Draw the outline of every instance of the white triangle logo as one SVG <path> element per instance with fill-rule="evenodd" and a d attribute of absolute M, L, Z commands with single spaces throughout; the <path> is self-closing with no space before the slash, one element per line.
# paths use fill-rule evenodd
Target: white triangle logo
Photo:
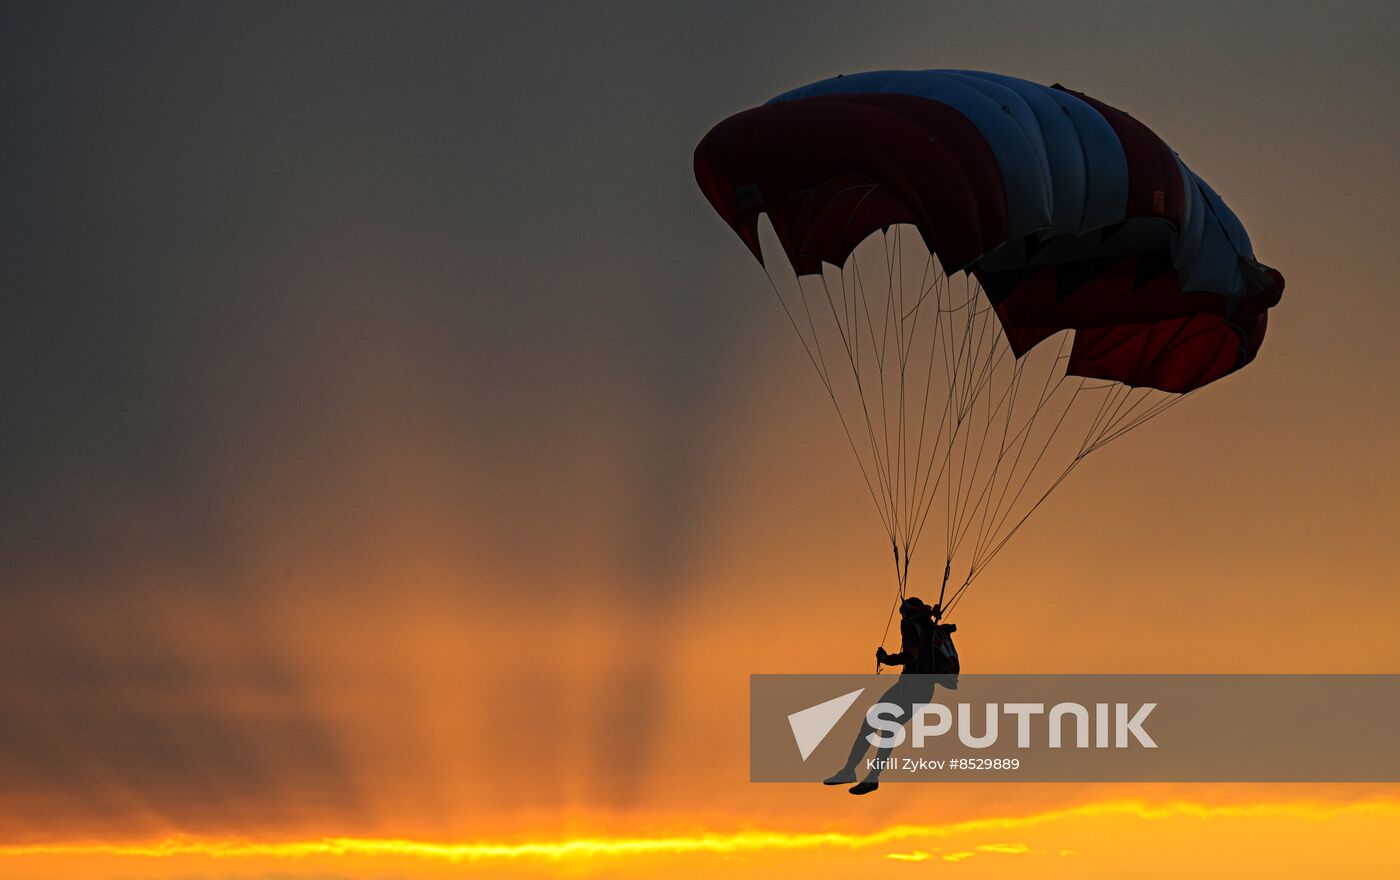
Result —
<path fill-rule="evenodd" d="M 788 715 L 787 717 L 802 759 L 804 763 L 865 689 L 862 688 L 849 693 Z"/>

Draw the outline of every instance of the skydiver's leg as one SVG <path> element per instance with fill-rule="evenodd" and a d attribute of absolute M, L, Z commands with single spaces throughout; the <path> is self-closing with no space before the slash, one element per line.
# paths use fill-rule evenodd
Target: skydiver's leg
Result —
<path fill-rule="evenodd" d="M 824 780 L 825 784 L 832 785 L 853 783 L 856 779 L 856 768 L 870 747 L 869 736 L 874 730 L 867 720 L 863 720 L 862 725 L 854 741 L 845 766 L 834 775 Z M 883 694 L 879 701 L 902 705 L 902 676 Z"/>
<path fill-rule="evenodd" d="M 912 717 L 913 706 L 931 702 L 934 686 L 932 675 L 901 675 L 899 686 L 886 693 L 886 700 L 897 704 L 903 710 L 900 717 L 907 723 Z M 874 765 L 864 780 L 850 789 L 850 793 L 860 795 L 870 793 L 878 788 L 880 774 L 891 754 L 893 746 L 884 746 L 877 752 Z M 897 689 L 899 692 L 896 699 L 888 699 Z"/>

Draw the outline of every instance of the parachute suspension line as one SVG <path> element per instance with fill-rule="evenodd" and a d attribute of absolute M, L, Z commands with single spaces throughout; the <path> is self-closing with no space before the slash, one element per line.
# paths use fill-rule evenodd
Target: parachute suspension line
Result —
<path fill-rule="evenodd" d="M 870 288 L 858 253 L 851 261 L 851 281 L 848 288 L 844 270 L 838 276 L 842 284 L 843 312 L 858 319 L 862 311 L 866 316 L 866 330 L 862 338 L 858 326 L 843 325 L 827 287 L 833 319 L 847 349 L 856 387 L 862 398 L 862 412 L 867 421 L 867 433 L 880 487 L 885 490 L 888 519 L 894 531 L 893 543 L 904 550 L 904 560 L 897 570 L 897 580 L 906 581 L 909 556 L 908 503 L 902 500 L 912 493 L 908 471 L 908 421 L 909 417 L 908 366 L 913 344 L 912 332 L 906 332 L 906 323 L 911 316 L 917 321 L 918 307 L 905 310 L 901 229 L 896 226 L 892 244 L 889 235 L 884 238 L 883 266 L 887 280 L 879 333 L 875 332 L 876 320 L 870 301 Z M 860 349 L 864 347 L 863 339 L 868 341 L 879 372 L 880 416 L 881 428 L 878 438 L 873 428 L 874 415 L 865 391 L 867 387 L 860 364 Z M 928 290 L 923 284 L 933 260 L 931 252 L 926 258 L 919 299 L 926 297 Z M 889 399 L 891 382 L 899 393 L 899 399 L 893 406 Z M 895 409 L 899 421 L 891 431 L 890 409 Z M 886 371 L 898 370 L 896 375 L 886 379 Z M 891 341 L 895 347 L 893 365 L 890 350 Z"/>
<path fill-rule="evenodd" d="M 959 490 L 956 508 L 958 515 L 952 524 L 948 554 L 950 558 L 956 553 L 961 540 L 961 535 L 965 535 L 967 529 L 963 524 L 964 515 L 967 515 L 967 525 L 970 525 L 970 517 L 976 513 L 976 507 L 968 514 L 966 508 L 977 483 L 977 475 L 980 471 L 983 455 L 987 448 L 986 437 L 986 430 L 984 427 L 982 441 L 979 445 L 971 476 L 967 479 L 967 496 L 962 494 L 963 472 L 959 476 Z M 973 400 L 986 400 L 987 419 L 985 424 L 990 424 L 995 415 L 991 407 L 990 397 L 983 396 L 979 387 Z M 967 448 L 971 443 L 965 444 L 961 470 L 965 471 Z"/>
<path fill-rule="evenodd" d="M 992 473 L 988 480 L 986 488 L 978 500 L 978 505 L 983 509 L 978 526 L 978 535 L 975 545 L 981 545 L 992 506 L 985 503 L 996 486 L 998 474 L 1005 458 L 1007 447 L 1007 438 L 1020 386 L 1021 379 L 1024 374 L 1024 363 L 1018 360 L 1013 367 L 1012 377 L 1003 398 L 1006 402 L 1006 416 L 1003 422 L 1001 435 L 998 441 L 998 449 Z M 998 500 L 998 506 L 1005 495 L 1005 485 L 1002 494 Z M 1020 433 L 1012 437 L 1013 444 Z M 971 526 L 971 517 L 967 525 Z"/>
<path fill-rule="evenodd" d="M 954 525 L 954 513 L 961 500 L 961 493 L 966 467 L 966 457 L 970 442 L 965 440 L 962 446 L 962 455 L 958 463 L 958 481 L 955 491 L 950 477 L 945 524 L 949 557 L 952 552 L 952 538 Z M 971 369 L 957 371 L 958 383 L 956 413 L 957 422 L 960 427 L 968 416 L 966 401 L 970 390 L 966 384 L 971 379 Z M 969 306 L 966 310 L 966 316 L 960 349 L 966 351 L 961 363 L 966 364 L 971 363 L 972 353 L 973 326 L 976 312 Z"/>
<path fill-rule="evenodd" d="M 900 461 L 891 453 L 891 435 L 888 398 L 885 392 L 885 370 L 882 366 L 889 358 L 890 335 L 894 334 L 896 366 L 901 348 L 899 329 L 896 319 L 899 313 L 899 307 L 895 302 L 896 288 L 894 274 L 894 262 L 891 256 L 888 231 L 882 231 L 882 239 L 885 255 L 884 267 L 886 283 L 885 306 L 882 323 L 882 338 L 883 348 L 880 374 L 881 380 L 881 421 L 886 465 L 891 475 L 890 488 L 891 505 L 896 511 L 894 521 L 897 533 L 899 533 L 899 519 L 897 511 L 898 488 Z M 900 404 L 896 409 L 902 409 L 903 389 L 902 375 L 897 377 L 896 388 L 900 396 Z M 898 442 L 897 427 L 895 441 Z"/>
<path fill-rule="evenodd" d="M 1052 387 L 1050 383 L 1055 377 L 1052 371 L 1047 377 L 1027 424 L 1012 439 L 1012 443 L 1021 438 L 1013 461 L 996 502 L 984 508 L 968 576 L 964 583 L 955 593 L 950 607 L 954 606 L 983 568 L 1039 505 L 1068 474 L 1080 456 L 1057 478 L 1031 508 L 1002 539 L 993 544 L 1022 496 L 1037 467 L 1049 449 L 1072 408 L 1074 395 L 1032 461 L 1009 503 L 1006 498 L 1028 445 L 1031 429 L 1048 402 L 1058 391 L 1066 377 L 1061 375 Z M 1067 333 L 1061 341 L 1055 364 L 1067 357 L 1063 352 L 1070 338 Z M 988 483 L 989 488 L 995 485 L 994 479 Z M 1019 387 L 1019 373 L 1014 379 Z"/>
<path fill-rule="evenodd" d="M 940 448 L 944 427 L 948 422 L 952 396 L 945 396 L 936 434 L 930 448 L 928 471 L 923 470 L 924 441 L 927 429 L 928 403 L 933 387 L 933 371 L 936 360 L 930 353 L 924 392 L 924 400 L 922 405 L 919 438 L 914 469 L 914 487 L 909 522 L 911 526 L 918 511 L 923 509 L 925 495 L 929 490 L 933 467 L 936 460 L 936 450 Z M 934 308 L 935 312 L 933 334 L 939 341 L 943 339 L 942 321 L 944 310 L 941 306 L 946 285 L 946 279 L 940 268 L 930 288 L 936 291 Z M 917 540 L 917 530 L 911 528 L 909 543 L 911 549 Z M 943 347 L 939 346 L 940 353 L 944 353 Z M 938 487 L 934 483 L 933 491 Z"/>
<path fill-rule="evenodd" d="M 901 536 L 904 552 L 904 569 L 902 583 L 907 588 L 907 571 L 912 554 L 911 503 L 915 474 L 911 474 L 909 467 L 911 456 L 909 448 L 911 418 L 908 379 L 910 360 L 917 334 L 920 306 L 926 296 L 928 274 L 933 262 L 932 252 L 925 257 L 918 288 L 919 296 L 912 308 L 906 308 L 904 257 L 901 226 L 895 226 L 895 234 L 892 285 L 892 300 L 897 293 L 898 305 L 895 315 L 897 320 L 898 385 L 899 389 L 897 468 L 899 479 L 899 491 L 895 501 L 903 528 Z M 928 391 L 926 382 L 920 413 L 921 430 L 926 418 Z"/>
<path fill-rule="evenodd" d="M 927 428 L 928 405 L 933 383 L 933 368 L 936 360 L 930 354 L 924 388 L 923 399 L 920 409 L 920 422 L 910 490 L 906 503 L 906 550 L 911 553 L 917 541 L 913 521 L 917 511 L 921 509 L 924 493 L 928 485 L 927 477 L 921 482 L 920 477 L 923 461 L 924 442 Z M 931 286 L 923 289 L 915 309 L 914 326 L 911 330 L 911 348 L 913 339 L 913 332 L 917 330 L 918 308 L 927 296 L 930 289 L 941 288 L 942 273 L 940 268 Z M 942 311 L 941 307 L 942 297 L 940 292 L 935 299 L 933 332 L 936 337 L 939 333 Z M 937 449 L 947 417 L 947 400 L 941 414 L 933 446 Z M 923 281 L 927 279 L 927 265 Z M 927 264 L 932 263 L 931 253 Z M 931 452 L 930 466 L 934 457 Z"/>
<path fill-rule="evenodd" d="M 849 294 L 846 287 L 844 272 L 840 273 L 843 300 L 849 298 L 858 324 L 849 332 L 838 325 L 838 331 L 851 354 L 850 360 L 854 382 L 858 391 L 867 428 L 867 436 L 885 496 L 892 543 L 896 540 L 898 533 L 897 513 L 894 508 L 894 483 L 890 468 L 884 375 L 888 317 L 888 305 L 886 311 L 886 317 L 881 326 L 881 337 L 877 340 L 874 334 L 875 321 L 871 313 L 865 285 L 860 275 L 859 262 L 852 260 L 852 278 Z M 859 359 L 861 344 L 858 323 L 862 311 L 866 317 L 866 332 L 870 339 L 872 356 L 879 374 L 881 430 L 883 441 L 876 438 Z M 882 446 L 886 452 L 882 460 L 880 453 Z M 859 309 L 855 306 L 858 297 Z"/>
<path fill-rule="evenodd" d="M 960 417 L 955 414 L 953 418 L 954 430 L 950 438 L 938 476 L 932 483 L 932 490 L 928 496 L 928 504 L 917 507 L 919 522 L 915 532 L 914 544 L 922 533 L 922 528 L 932 510 L 932 502 L 935 497 L 940 482 L 948 467 L 964 422 L 966 421 L 966 413 Z M 948 509 L 945 515 L 951 520 L 953 515 L 953 492 L 946 492 Z M 952 405 L 955 396 L 951 391 L 944 408 Z M 985 387 L 985 381 L 977 386 L 979 395 Z M 950 368 L 950 372 L 956 372 L 959 366 L 956 362 Z M 939 447 L 939 440 L 935 439 L 934 447 Z M 929 464 L 931 472 L 933 462 Z"/>
<path fill-rule="evenodd" d="M 970 373 L 968 380 L 972 385 L 968 393 L 968 416 L 979 401 L 984 401 L 985 419 L 976 421 L 981 427 L 980 437 L 976 438 L 977 452 L 970 475 L 967 469 L 968 448 L 975 442 L 971 435 L 964 441 L 956 489 L 950 495 L 951 505 L 947 522 L 947 557 L 954 558 L 987 490 L 978 494 L 978 504 L 968 508 L 977 486 L 983 458 L 988 446 L 987 440 L 990 428 L 1004 400 L 1009 396 L 1010 388 L 994 403 L 984 392 L 1000 362 L 999 358 L 983 357 L 982 349 L 987 327 L 990 321 L 981 321 L 973 337 L 975 347 L 971 356 L 972 362 L 979 365 L 980 373 Z M 998 463 L 1005 450 L 999 448 L 997 459 Z M 990 477 L 987 483 L 988 490 L 995 483 Z M 975 305 L 970 305 L 969 315 L 974 314 Z M 975 302 L 969 291 L 968 302 Z M 1013 369 L 1013 378 L 1019 374 Z"/>
<path fill-rule="evenodd" d="M 1104 446 L 1142 425 L 1169 409 L 1175 406 L 1196 392 L 1192 390 L 1185 393 L 1168 395 L 1165 399 L 1160 400 L 1150 406 L 1126 424 L 1119 426 L 1127 417 L 1110 426 L 1110 430 L 1086 450 L 1086 454 Z M 1146 393 L 1141 399 L 1145 400 L 1152 395 Z M 1142 389 L 1147 392 L 1152 389 Z"/>
<path fill-rule="evenodd" d="M 890 299 L 892 303 L 898 293 L 898 301 L 894 309 L 899 394 L 897 416 L 898 421 L 895 472 L 898 476 L 897 491 L 894 500 L 899 522 L 905 521 L 902 501 L 906 488 L 906 453 L 907 441 L 905 420 L 906 414 L 906 375 L 908 362 L 905 341 L 903 250 L 901 246 L 901 226 L 895 226 L 894 233 L 893 260 L 889 261 Z M 906 544 L 905 560 L 900 580 L 901 593 L 905 591 L 907 579 L 908 553 Z M 900 536 L 906 542 L 907 524 Z"/>
<path fill-rule="evenodd" d="M 822 382 L 836 411 L 851 450 L 855 456 L 867 489 L 886 530 L 893 540 L 894 530 L 886 518 L 882 504 L 878 498 L 863 459 L 859 452 L 836 395 L 828 374 L 824 369 L 824 361 L 819 363 L 786 302 L 765 266 L 764 271 L 773 292 L 803 346 L 804 350 Z"/>
<path fill-rule="evenodd" d="M 927 517 L 951 458 L 962 426 L 964 415 L 954 410 L 956 399 L 956 380 L 961 364 L 960 347 L 954 345 L 953 321 L 942 322 L 942 315 L 956 310 L 942 308 L 942 291 L 951 289 L 948 279 L 940 273 L 934 284 L 938 291 L 935 330 L 939 343 L 936 347 L 940 353 L 945 371 L 948 377 L 948 389 L 939 423 L 938 433 L 931 447 L 928 465 L 920 479 L 917 465 L 915 483 L 921 483 L 910 519 L 919 519 L 920 525 L 912 530 L 909 545 L 912 549 L 916 543 L 923 522 Z M 932 388 L 931 378 L 926 382 L 921 441 L 927 416 L 927 400 Z M 942 434 L 946 424 L 952 427 L 946 448 L 942 443 Z M 932 376 L 933 360 L 930 355 L 929 376 Z M 936 452 L 941 448 L 945 449 L 940 461 Z"/>
<path fill-rule="evenodd" d="M 977 482 L 976 476 L 980 469 L 981 459 L 988 446 L 985 429 L 969 488 L 968 498 L 962 502 L 959 508 L 962 512 L 954 532 L 949 557 L 956 554 L 970 531 L 979 509 L 983 510 L 978 531 L 985 527 L 990 506 L 985 504 L 997 483 L 997 479 L 1006 451 L 1006 440 L 1015 403 L 1015 393 L 1019 386 L 1022 365 L 1018 362 L 1006 390 L 993 408 L 989 398 L 987 405 L 987 424 L 992 425 L 1005 402 L 1006 417 L 1002 422 L 1002 431 L 998 441 L 996 454 L 992 458 L 991 472 L 971 508 L 967 508 L 968 502 L 972 501 L 972 492 Z M 1012 437 L 1013 443 L 1018 436 L 1029 437 L 1028 433 L 1020 432 Z"/>
<path fill-rule="evenodd" d="M 992 515 L 990 531 L 994 534 L 1005 522 L 1004 509 L 1008 511 L 1014 508 L 1035 470 L 1035 466 L 1054 440 L 1053 430 L 1033 462 L 1027 469 L 1019 488 L 1008 504 L 1002 505 L 1015 478 L 1036 422 L 1048 403 L 1055 395 L 1064 379 L 1060 377 L 1057 381 L 1053 371 L 1047 374 L 1034 407 L 1024 426 L 1012 439 L 1013 443 L 1020 439 L 1013 461 Z M 1062 339 L 1057 361 L 1061 358 L 1067 340 Z M 974 566 L 979 555 L 974 551 Z M 981 545 L 983 539 L 979 537 L 977 544 Z M 1052 388 L 1051 381 L 1055 380 Z"/>
<path fill-rule="evenodd" d="M 966 349 L 949 345 L 953 331 L 951 322 L 945 327 L 942 321 L 943 313 L 954 311 L 944 307 L 942 292 L 947 289 L 947 279 L 939 270 L 932 285 L 926 284 L 928 270 L 932 267 L 933 255 L 929 254 L 926 261 L 918 298 L 913 308 L 905 311 L 902 298 L 904 286 L 901 279 L 896 287 L 901 297 L 901 316 L 912 316 L 915 322 L 907 336 L 901 330 L 901 338 L 906 340 L 903 348 L 901 378 L 902 389 L 907 390 L 909 355 L 913 351 L 919 311 L 931 292 L 935 294 L 935 320 L 933 334 L 945 344 L 934 346 L 942 353 L 950 384 L 950 393 L 946 398 L 931 452 L 936 453 L 941 446 L 942 434 L 947 424 L 952 421 L 954 438 L 967 416 L 966 404 L 962 404 L 950 420 L 949 414 L 957 400 L 957 380 L 962 363 L 974 358 Z M 931 487 L 935 490 L 946 469 L 946 464 L 953 451 L 952 436 L 941 463 L 931 454 L 927 471 L 923 463 L 924 441 L 927 436 L 928 403 L 933 387 L 932 375 L 936 360 L 931 354 L 925 374 L 923 399 L 919 408 L 920 430 L 913 470 L 909 471 L 907 453 L 905 459 L 904 470 L 906 474 L 905 529 L 906 563 L 917 542 L 915 522 L 926 508 L 924 501 L 926 494 L 932 501 Z M 906 445 L 908 424 L 906 392 L 906 411 L 902 429 Z M 963 337 L 971 340 L 973 336 L 965 326 Z M 942 465 L 934 476 L 934 464 Z M 947 360 L 951 350 L 954 360 Z M 902 247 L 897 256 L 902 260 Z"/>
<path fill-rule="evenodd" d="M 866 286 L 861 276 L 859 260 L 853 262 L 853 276 L 855 284 L 867 309 L 867 329 L 871 336 L 872 349 L 875 353 L 879 381 L 881 442 L 884 452 L 883 460 L 887 478 L 886 485 L 887 495 L 892 507 L 895 496 L 894 479 L 891 469 L 892 461 L 890 450 L 888 403 L 885 375 L 890 331 L 891 314 L 893 310 L 892 283 L 888 286 L 884 309 L 881 317 L 879 343 L 874 338 L 874 322 L 869 318 Z M 898 534 L 896 515 L 892 510 L 891 517 L 892 526 Z M 888 255 L 887 235 L 882 233 L 886 245 L 885 250 Z M 890 267 L 886 261 L 886 271 Z M 872 434 L 872 446 L 875 441 Z"/>
<path fill-rule="evenodd" d="M 954 608 L 975 579 L 1041 504 L 1068 476 L 1085 457 L 1181 402 L 1190 394 L 1171 394 L 1159 391 L 1161 398 L 1140 411 L 1141 405 L 1154 396 L 1154 389 L 1112 385 L 1087 386 L 1087 380 L 1082 379 L 1073 397 L 1085 390 L 1107 390 L 1088 431 L 1071 461 L 1023 516 L 993 545 L 983 545 L 980 537 L 967 581 L 955 592 L 945 612 Z M 1065 421 L 1063 415 L 1056 428 Z M 1016 505 L 1014 499 L 1008 510 Z M 1000 526 L 991 533 L 1000 532 Z"/>
<path fill-rule="evenodd" d="M 1002 548 L 1010 538 L 1049 495 L 1065 478 L 1083 456 L 1077 456 L 1065 469 L 1010 531 L 1004 535 L 987 557 L 975 553 L 967 587 L 983 565 Z M 1066 407 L 1050 433 L 1045 444 L 1027 470 L 1026 474 L 1010 503 L 997 521 L 992 531 L 994 535 L 1001 531 L 1027 486 L 1036 469 L 1053 442 L 1054 438 L 1070 413 L 1072 407 Z"/>
<path fill-rule="evenodd" d="M 994 504 L 984 504 L 974 547 L 981 548 L 990 532 L 994 533 L 998 523 L 1002 521 L 1001 512 L 1030 438 L 1031 430 L 1053 392 L 1047 395 L 1044 387 L 1027 422 L 1007 441 L 1006 434 L 1024 371 L 1019 363 L 1009 391 L 1007 426 L 1000 441 L 996 465 L 983 495 L 979 500 L 979 506 L 989 499 L 996 486 L 996 478 L 1010 445 L 1017 445 L 1015 454 Z M 1014 507 L 1018 496 L 1013 496 L 1010 507 Z M 974 562 L 979 554 L 974 550 Z"/>
<path fill-rule="evenodd" d="M 891 625 L 896 612 L 904 600 L 903 589 L 901 586 L 900 590 L 890 608 L 887 618 L 886 624 L 880 640 L 881 648 L 887 642 Z M 875 674 L 881 674 L 882 665 L 877 658 L 875 669 Z"/>
<path fill-rule="evenodd" d="M 928 276 L 933 264 L 933 256 L 930 252 L 925 260 L 918 288 L 918 297 L 912 307 L 903 311 L 903 319 L 909 323 L 909 328 L 901 374 L 903 382 L 910 365 L 910 358 L 918 332 L 922 306 L 929 292 Z M 903 440 L 906 445 L 904 454 L 905 470 L 907 475 L 902 500 L 905 512 L 905 532 L 906 556 L 912 553 L 912 505 L 916 487 L 918 470 L 908 471 L 911 454 L 907 448 L 910 426 L 908 417 L 903 423 Z M 915 462 L 919 460 L 927 417 L 929 394 L 929 380 L 932 370 L 933 360 L 930 356 L 922 399 L 919 403 L 919 436 L 913 455 Z"/>
<path fill-rule="evenodd" d="M 859 338 L 852 335 L 839 319 L 830 287 L 823 272 L 821 283 L 835 324 L 852 371 L 852 375 L 860 401 L 866 428 L 867 439 L 871 448 L 872 467 L 876 475 L 876 482 L 880 485 L 882 499 L 875 499 L 877 507 L 881 508 L 881 516 L 892 544 L 896 541 L 898 533 L 896 515 L 890 502 L 892 496 L 891 479 L 888 469 L 888 456 L 882 463 L 867 398 L 858 363 Z M 854 296 L 848 296 L 842 274 L 842 292 L 843 304 L 849 298 L 854 302 Z M 840 413 L 840 405 L 833 396 L 833 401 Z M 858 288 L 860 295 L 864 300 L 863 289 Z M 883 380 L 883 368 L 881 368 L 882 384 Z M 858 327 L 851 328 L 858 332 Z"/>

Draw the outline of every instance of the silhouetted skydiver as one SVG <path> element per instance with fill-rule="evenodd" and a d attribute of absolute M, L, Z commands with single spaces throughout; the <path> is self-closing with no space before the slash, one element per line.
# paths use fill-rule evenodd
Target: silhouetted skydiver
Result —
<path fill-rule="evenodd" d="M 908 597 L 901 604 L 901 651 L 890 656 L 881 645 L 876 652 L 877 661 L 883 665 L 903 666 L 903 671 L 894 685 L 885 692 L 879 702 L 897 704 L 903 711 L 899 717 L 905 722 L 911 717 L 913 706 L 930 702 L 934 691 L 934 673 L 957 673 L 956 660 L 950 666 L 946 655 L 940 658 L 936 645 L 940 641 L 946 641 L 951 652 L 951 639 L 939 639 L 939 631 L 946 636 L 957 630 L 955 624 L 944 625 L 937 622 L 942 616 L 938 606 L 929 607 L 916 597 Z M 856 782 L 856 767 L 872 745 L 867 738 L 875 729 L 866 721 L 855 739 L 846 766 L 823 782 L 829 786 Z M 881 747 L 864 780 L 849 789 L 850 793 L 861 796 L 878 789 L 880 772 L 886 765 L 892 748 Z"/>

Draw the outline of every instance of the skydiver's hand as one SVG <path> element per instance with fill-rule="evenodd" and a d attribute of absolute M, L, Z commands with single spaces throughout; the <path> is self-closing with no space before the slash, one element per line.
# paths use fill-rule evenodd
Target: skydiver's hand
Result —
<path fill-rule="evenodd" d="M 884 647 L 881 646 L 877 648 L 876 655 L 877 662 L 883 664 L 888 664 L 890 658 Z"/>

